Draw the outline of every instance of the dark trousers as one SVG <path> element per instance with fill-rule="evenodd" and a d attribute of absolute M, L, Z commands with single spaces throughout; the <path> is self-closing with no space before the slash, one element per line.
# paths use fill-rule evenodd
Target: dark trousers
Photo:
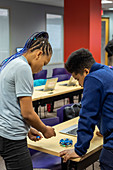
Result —
<path fill-rule="evenodd" d="M 1 137 L 0 138 L 0 154 L 3 158 L 5 162 L 6 168 L 8 170 L 33 170 L 31 158 L 29 151 L 29 149 L 27 147 L 27 141 L 26 139 L 22 140 L 11 140 Z"/>
<path fill-rule="evenodd" d="M 100 158 L 100 166 L 101 170 L 113 170 L 113 149 L 105 149 L 104 146 L 101 152 L 99 160 Z"/>

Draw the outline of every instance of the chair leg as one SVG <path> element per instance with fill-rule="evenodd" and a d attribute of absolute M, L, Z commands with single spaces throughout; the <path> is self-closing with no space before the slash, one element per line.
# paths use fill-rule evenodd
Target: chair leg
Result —
<path fill-rule="evenodd" d="M 71 97 L 69 97 L 69 103 L 71 103 L 69 104 L 74 103 L 73 96 Z"/>

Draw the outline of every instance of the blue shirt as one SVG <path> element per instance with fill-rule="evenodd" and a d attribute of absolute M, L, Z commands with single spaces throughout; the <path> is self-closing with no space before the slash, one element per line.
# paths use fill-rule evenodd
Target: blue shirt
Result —
<path fill-rule="evenodd" d="M 96 63 L 94 63 L 91 68 L 89 74 L 85 77 L 84 84 L 83 97 L 81 102 L 82 106 L 81 110 L 80 111 L 80 117 L 78 125 L 78 133 L 77 142 L 75 145 L 75 152 L 80 156 L 84 155 L 89 147 L 91 139 L 92 139 L 94 130 L 95 130 L 95 125 L 99 126 L 100 131 L 104 138 L 104 147 L 112 148 L 113 150 L 113 68 L 111 68 L 107 66 Z"/>

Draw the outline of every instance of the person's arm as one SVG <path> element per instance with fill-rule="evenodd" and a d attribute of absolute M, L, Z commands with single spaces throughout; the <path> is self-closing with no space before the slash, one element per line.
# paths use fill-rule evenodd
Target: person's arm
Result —
<path fill-rule="evenodd" d="M 52 127 L 48 126 L 47 126 L 42 122 L 37 114 L 34 110 L 32 104 L 32 97 L 28 97 L 30 96 L 26 97 L 20 97 L 19 100 L 20 98 L 20 103 L 21 113 L 26 122 L 33 127 L 39 131 L 43 134 L 45 138 L 49 138 L 56 135 L 54 129 Z"/>
<path fill-rule="evenodd" d="M 19 62 L 17 65 L 14 77 L 15 79 L 15 91 L 16 95 L 19 100 L 20 110 L 22 115 L 26 122 L 37 130 L 43 133 L 43 134 L 45 138 L 49 138 L 53 136 L 55 136 L 55 132 L 53 128 L 45 125 L 40 119 L 38 115 L 35 112 L 32 105 L 32 97 L 33 85 L 33 81 L 32 72 L 30 66 L 26 63 L 22 61 L 23 62 Z M 31 128 L 28 134 L 30 138 L 33 138 L 33 140 L 36 140 L 36 133 Z M 41 137 L 40 134 L 39 136 Z M 37 133 L 38 135 L 38 132 Z"/>

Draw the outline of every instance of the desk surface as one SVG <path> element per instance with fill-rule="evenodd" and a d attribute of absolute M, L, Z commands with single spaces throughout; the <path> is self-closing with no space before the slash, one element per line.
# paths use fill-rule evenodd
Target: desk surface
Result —
<path fill-rule="evenodd" d="M 60 86 L 60 84 L 69 82 L 67 81 L 61 81 L 63 82 L 58 82 L 55 87 L 55 90 L 51 91 L 54 92 L 50 94 L 50 91 L 38 91 L 35 89 L 40 89 L 44 87 L 45 86 L 40 86 L 34 87 L 34 93 L 33 91 L 32 101 L 34 101 L 46 98 L 55 96 L 60 95 L 62 94 L 71 92 L 83 89 L 81 86 Z"/>
<path fill-rule="evenodd" d="M 63 123 L 59 124 L 55 126 L 54 126 L 56 133 L 56 137 L 51 137 L 53 138 L 47 139 L 43 138 L 41 141 L 35 142 L 34 142 L 29 139 L 28 140 L 28 147 L 33 149 L 48 153 L 56 156 L 60 156 L 59 152 L 64 150 L 65 149 L 69 149 L 73 148 L 75 143 L 76 143 L 77 139 L 77 137 L 72 136 L 59 133 L 59 131 L 70 126 L 78 123 L 78 118 L 73 118 L 75 119 L 72 119 Z M 90 148 L 88 150 L 86 155 L 81 158 L 71 159 L 72 160 L 78 162 L 85 159 L 86 158 L 95 152 L 101 149 L 103 144 L 103 138 L 96 135 L 94 131 L 94 136 L 91 142 L 90 143 Z M 73 146 L 71 147 L 66 148 L 59 145 L 60 138 L 61 139 L 63 138 L 69 138 L 73 140 Z"/>

